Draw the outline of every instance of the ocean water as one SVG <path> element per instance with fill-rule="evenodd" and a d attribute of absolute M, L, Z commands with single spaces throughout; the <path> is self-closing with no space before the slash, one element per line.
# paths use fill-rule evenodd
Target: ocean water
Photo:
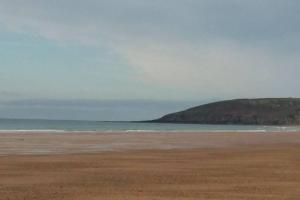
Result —
<path fill-rule="evenodd" d="M 83 121 L 61 120 L 40 120 L 18 119 L 0 119 L 0 132 L 19 131 L 54 131 L 52 132 L 61 131 L 127 131 L 141 131 L 139 132 L 148 131 L 200 131 L 207 132 L 230 131 L 273 132 L 279 131 L 282 132 L 291 132 L 300 131 L 300 126 L 272 126 L 228 125 L 211 125 L 189 124 L 175 124 L 153 123 L 122 122 L 113 122 L 91 121 Z"/>

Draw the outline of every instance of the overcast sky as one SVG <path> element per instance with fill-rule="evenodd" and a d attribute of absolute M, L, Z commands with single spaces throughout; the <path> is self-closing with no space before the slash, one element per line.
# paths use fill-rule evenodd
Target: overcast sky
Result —
<path fill-rule="evenodd" d="M 0 101 L 5 102 L 0 105 L 0 117 L 5 117 L 8 112 L 14 117 L 70 118 L 71 114 L 58 107 L 60 113 L 56 115 L 47 110 L 49 105 L 57 105 L 52 101 L 73 102 L 89 102 L 99 101 L 96 107 L 100 109 L 109 100 L 116 100 L 114 106 L 110 105 L 111 113 L 118 113 L 120 107 L 127 103 L 128 114 L 117 116 L 102 112 L 92 117 L 91 112 L 79 110 L 84 119 L 131 119 L 153 117 L 168 111 L 177 110 L 196 102 L 200 103 L 230 98 L 279 97 L 300 97 L 300 65 L 300 0 L 131 0 L 0 0 Z M 7 102 L 27 103 L 29 99 L 38 101 L 43 110 L 37 110 L 37 105 L 28 105 L 26 112 L 14 107 L 8 107 Z M 141 107 L 138 112 L 132 102 L 147 102 L 152 106 Z M 174 107 L 163 110 L 165 102 L 171 102 Z"/>

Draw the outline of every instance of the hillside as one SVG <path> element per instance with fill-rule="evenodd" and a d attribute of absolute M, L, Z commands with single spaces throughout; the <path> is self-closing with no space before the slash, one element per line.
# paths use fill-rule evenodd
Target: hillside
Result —
<path fill-rule="evenodd" d="M 184 123 L 207 124 L 234 124 L 257 125 L 300 125 L 300 98 L 267 98 L 265 99 L 240 99 L 217 102 L 203 105 L 199 106 L 183 111 L 166 115 L 159 119 L 154 120 L 151 122 L 172 123 Z"/>

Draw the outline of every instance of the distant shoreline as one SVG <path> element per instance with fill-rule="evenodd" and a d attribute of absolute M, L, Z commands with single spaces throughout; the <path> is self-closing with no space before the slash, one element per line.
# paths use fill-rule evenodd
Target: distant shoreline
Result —
<path fill-rule="evenodd" d="M 233 125 L 225 124 L 227 125 L 207 124 L 198 124 L 176 123 L 154 123 L 132 122 L 120 122 L 88 121 L 57 120 L 35 120 L 13 119 L 0 120 L 0 132 L 40 132 L 69 132 L 67 131 L 80 132 L 84 131 L 87 132 L 152 132 L 162 131 L 177 132 L 175 131 L 188 132 L 194 131 L 203 132 L 239 132 L 237 131 L 246 132 L 291 132 L 300 131 L 300 126 L 279 126 L 275 125 L 271 126 L 259 125 Z"/>
<path fill-rule="evenodd" d="M 190 108 L 182 111 L 169 114 L 157 119 L 152 120 L 149 122 L 170 123 L 204 124 L 245 125 L 257 125 L 294 126 L 300 125 L 300 98 L 258 98 L 254 99 L 237 99 L 214 102 Z"/>

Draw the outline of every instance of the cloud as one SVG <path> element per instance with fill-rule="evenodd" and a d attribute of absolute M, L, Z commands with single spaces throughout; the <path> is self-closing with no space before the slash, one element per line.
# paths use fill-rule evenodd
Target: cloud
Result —
<path fill-rule="evenodd" d="M 47 119 L 62 119 L 85 120 L 110 120 L 114 121 L 125 120 L 147 120 L 157 118 L 165 114 L 188 108 L 196 104 L 204 103 L 206 102 L 196 102 L 158 101 L 136 100 L 79 100 L 81 99 L 73 100 L 38 99 L 40 100 L 32 99 L 28 99 L 26 100 L 8 101 L 0 102 L 0 118 L 4 118 Z"/>
<path fill-rule="evenodd" d="M 99 1 L 93 0 L 81 1 L 77 0 L 51 1 L 42 0 L 38 1 L 30 0 L 2 0 L 0 7 L 0 22 L 11 30 L 38 35 L 61 43 L 93 45 L 104 47 L 117 53 L 122 60 L 134 68 L 140 75 L 139 80 L 165 85 L 201 95 L 242 97 L 247 96 L 288 96 L 300 95 L 297 86 L 300 82 L 297 76 L 300 71 L 298 66 L 299 60 L 300 29 L 299 25 L 300 2 L 296 0 L 282 1 L 278 0 L 250 1 L 230 0 L 226 1 L 216 0 L 188 0 L 184 1 L 158 0 L 151 1 L 141 0 L 105 0 Z"/>
<path fill-rule="evenodd" d="M 213 95 L 218 94 L 224 96 L 258 96 L 272 95 L 276 94 L 279 88 L 282 95 L 286 95 L 294 93 L 297 89 L 294 80 L 298 80 L 297 75 L 300 71 L 298 64 L 300 54 L 277 57 L 276 53 L 274 53 L 267 49 L 251 47 L 228 41 L 212 41 L 207 44 L 194 44 L 188 45 L 176 42 L 170 43 L 162 43 L 144 42 L 134 45 L 130 44 L 119 47 L 120 54 L 124 56 L 132 66 L 136 67 L 136 70 L 140 72 L 141 77 L 145 77 L 149 80 L 165 84 L 172 84 L 176 87 L 191 87 L 193 90 L 198 89 L 204 95 Z M 287 88 L 286 93 L 282 92 L 282 85 Z"/>
<path fill-rule="evenodd" d="M 5 90 L 1 90 L 3 91 L 0 91 L 0 98 L 3 99 L 8 99 L 20 97 L 22 94 L 20 93 L 9 91 Z"/>

